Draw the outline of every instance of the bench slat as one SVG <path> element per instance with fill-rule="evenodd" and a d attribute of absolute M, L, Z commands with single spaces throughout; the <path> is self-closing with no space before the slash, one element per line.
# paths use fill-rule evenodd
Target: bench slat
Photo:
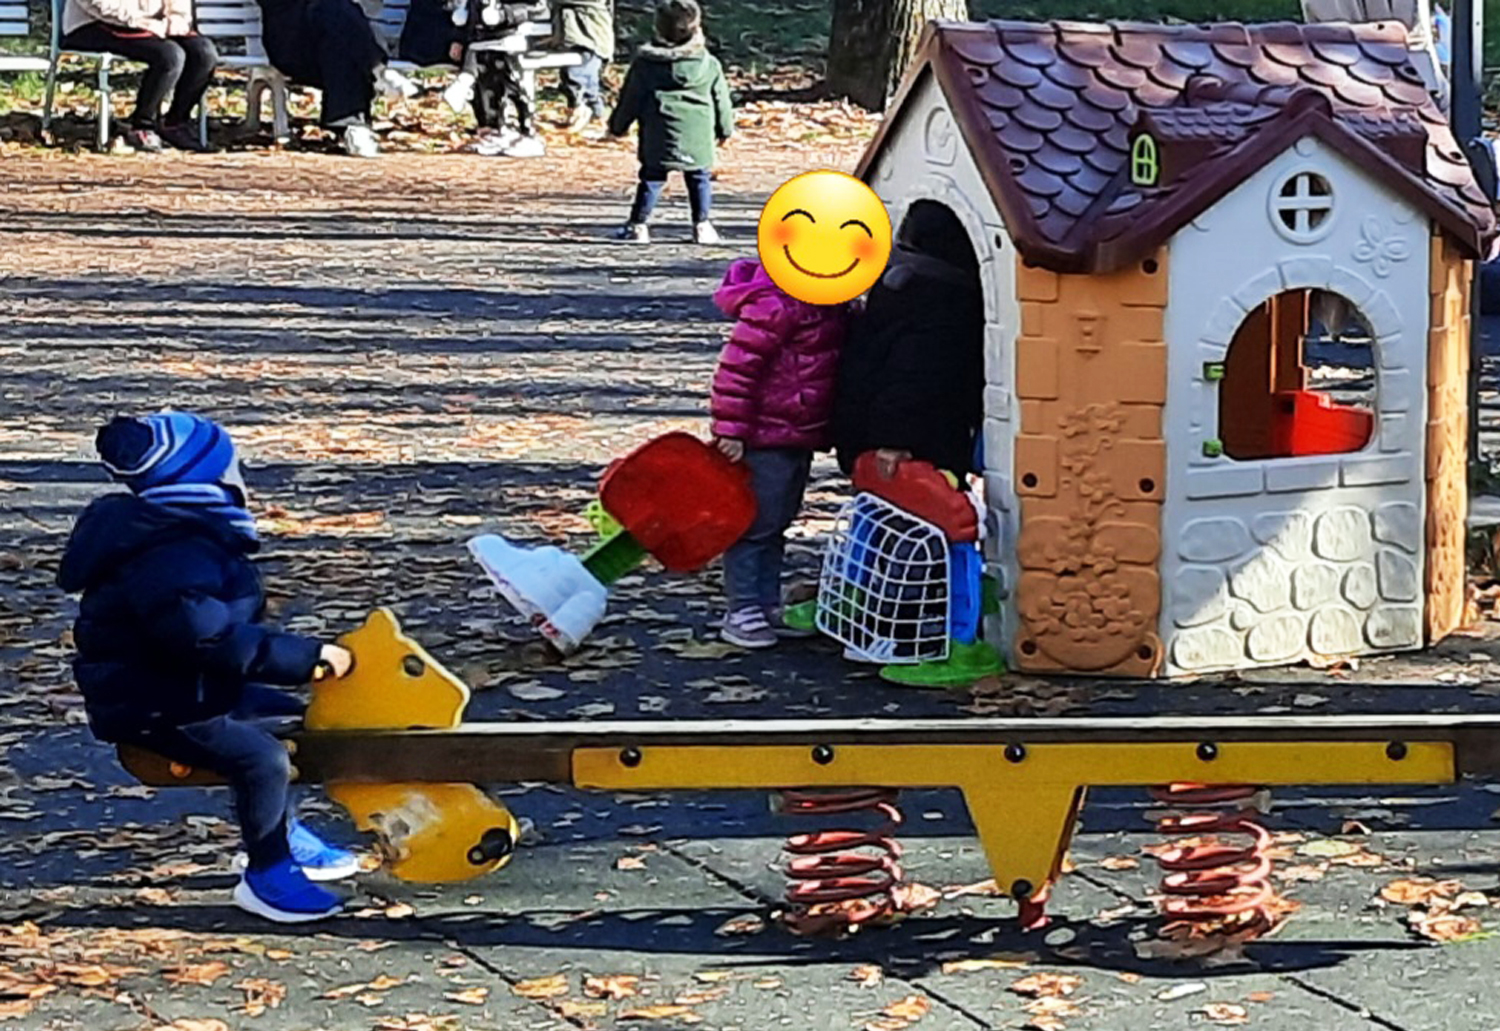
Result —
<path fill-rule="evenodd" d="M 29 25 L 25 22 L 13 22 L 0 20 L 0 36 L 18 36 L 23 37 L 29 35 Z"/>

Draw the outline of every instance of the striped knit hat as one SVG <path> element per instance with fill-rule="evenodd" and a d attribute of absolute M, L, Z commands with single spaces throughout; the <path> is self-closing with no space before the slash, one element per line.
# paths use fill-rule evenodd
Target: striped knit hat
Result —
<path fill-rule="evenodd" d="M 236 450 L 228 433 L 214 421 L 190 413 L 164 412 L 141 418 L 118 416 L 97 432 L 96 449 L 107 472 L 144 499 L 163 505 L 188 507 L 229 520 L 238 530 L 253 536 L 254 522 L 244 507 L 245 492 L 239 471 Z"/>

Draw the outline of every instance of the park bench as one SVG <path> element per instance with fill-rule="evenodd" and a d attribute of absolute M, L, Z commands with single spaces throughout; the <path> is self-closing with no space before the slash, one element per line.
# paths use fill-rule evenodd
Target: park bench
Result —
<path fill-rule="evenodd" d="M 0 0 L 0 38 L 27 39 L 31 36 L 30 7 L 28 0 Z M 0 73 L 45 72 L 48 66 L 47 59 L 38 56 L 0 53 Z"/>
<path fill-rule="evenodd" d="M 271 66 L 262 45 L 260 9 L 254 0 L 198 0 L 197 12 L 199 31 L 230 51 L 243 51 L 224 56 L 224 65 L 249 71 L 246 126 L 259 127 L 263 97 L 269 95 L 272 107 L 275 139 L 286 139 L 290 134 L 287 98 L 289 85 L 285 77 Z M 514 61 L 527 95 L 534 95 L 536 72 L 541 69 L 576 65 L 582 60 L 577 53 L 533 50 L 534 42 L 551 34 L 551 26 L 545 22 L 529 23 L 503 39 L 477 44 L 475 50 L 501 51 Z M 409 0 L 386 0 L 370 20 L 377 37 L 390 55 L 396 53 L 409 9 Z M 414 63 L 392 59 L 389 67 L 402 72 L 421 70 Z M 451 70 L 451 65 L 431 66 Z"/>

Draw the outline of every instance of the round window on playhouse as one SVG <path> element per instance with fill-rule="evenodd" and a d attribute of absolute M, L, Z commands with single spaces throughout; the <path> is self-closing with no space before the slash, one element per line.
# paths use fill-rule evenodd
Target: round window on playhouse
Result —
<path fill-rule="evenodd" d="M 1272 192 L 1270 202 L 1272 221 L 1278 231 L 1287 239 L 1297 243 L 1311 243 L 1320 239 L 1331 229 L 1335 200 L 1332 186 L 1324 176 L 1312 171 L 1300 171 L 1282 178 Z"/>

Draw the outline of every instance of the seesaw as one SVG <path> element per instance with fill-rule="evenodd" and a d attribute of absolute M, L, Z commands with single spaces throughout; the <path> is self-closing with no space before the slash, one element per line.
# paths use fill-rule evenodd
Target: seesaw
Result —
<path fill-rule="evenodd" d="M 826 788 L 957 788 L 962 792 L 997 883 L 1020 903 L 1026 920 L 1034 923 L 1060 868 L 1087 787 L 1139 785 L 1397 785 L 1453 783 L 1465 775 L 1490 779 L 1500 773 L 1500 716 L 1411 716 L 896 720 L 892 719 L 461 723 L 468 691 L 401 631 L 392 614 L 381 609 L 341 641 L 356 657 L 351 676 L 315 683 L 306 729 L 293 738 L 295 774 L 303 783 L 319 783 L 383 844 L 397 876 L 411 880 L 454 881 L 489 873 L 510 859 L 517 825 L 507 809 L 474 786 L 542 782 L 600 791 Z M 136 749 L 121 748 L 122 763 L 142 782 L 161 787 L 214 781 Z"/>

